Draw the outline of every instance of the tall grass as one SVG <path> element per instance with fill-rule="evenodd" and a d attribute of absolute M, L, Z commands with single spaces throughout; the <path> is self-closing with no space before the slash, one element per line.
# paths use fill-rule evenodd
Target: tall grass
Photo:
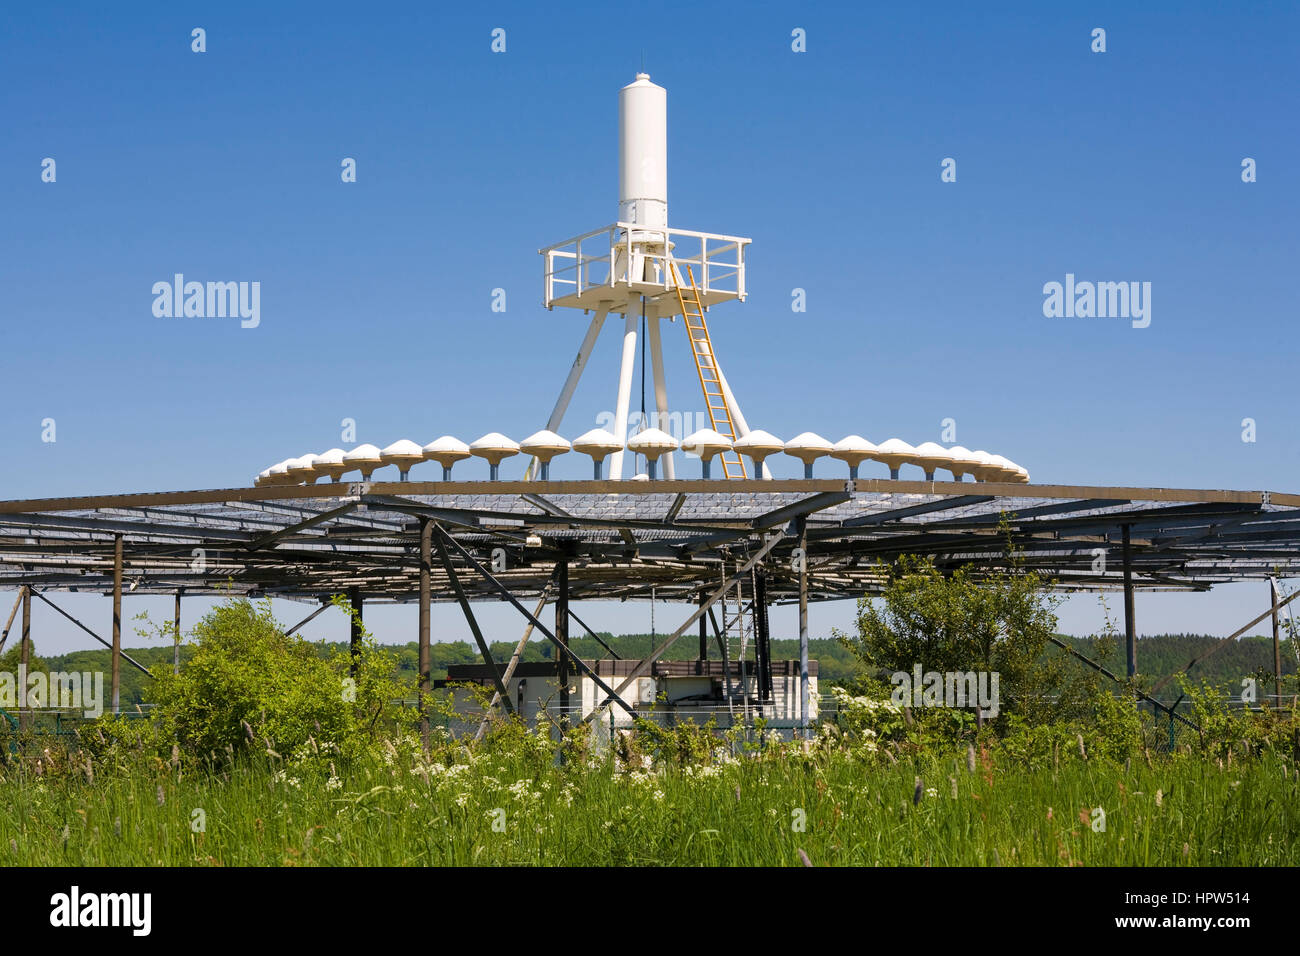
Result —
<path fill-rule="evenodd" d="M 1233 765 L 1185 755 L 1124 765 L 1080 759 L 1032 770 L 982 751 L 977 759 L 924 757 L 891 765 L 863 761 L 841 752 L 802 754 L 791 748 L 736 759 L 720 754 L 704 765 L 627 768 L 610 756 L 558 763 L 548 745 L 538 742 L 472 752 L 449 747 L 427 759 L 410 739 L 393 742 L 345 766 L 325 753 L 290 763 L 270 755 L 242 760 L 229 769 L 190 771 L 153 757 L 147 766 L 38 768 L 28 761 L 5 768 L 0 777 L 0 861 L 7 865 L 800 865 L 802 851 L 813 865 L 1176 865 L 1293 866 L 1300 863 L 1300 803 L 1295 769 L 1276 754 Z"/>

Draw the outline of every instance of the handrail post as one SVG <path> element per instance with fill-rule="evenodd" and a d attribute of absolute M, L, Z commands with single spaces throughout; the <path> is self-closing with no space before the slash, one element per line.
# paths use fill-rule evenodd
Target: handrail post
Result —
<path fill-rule="evenodd" d="M 741 242 L 737 242 L 737 293 L 739 298 L 743 299 L 745 295 L 745 272 L 744 257 L 745 243 Z"/>
<path fill-rule="evenodd" d="M 608 282 L 609 287 L 614 287 L 617 255 L 618 235 L 618 228 L 617 223 L 610 229 L 609 236 L 609 259 Z"/>

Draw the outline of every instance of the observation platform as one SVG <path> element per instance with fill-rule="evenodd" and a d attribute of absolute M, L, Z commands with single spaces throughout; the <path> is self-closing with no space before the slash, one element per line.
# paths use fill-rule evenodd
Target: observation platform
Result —
<path fill-rule="evenodd" d="M 654 229 L 626 222 L 618 222 L 539 250 L 545 259 L 544 304 L 549 310 L 557 306 L 626 314 L 639 310 L 642 295 L 660 318 L 681 314 L 675 281 L 668 265 L 669 257 L 674 261 L 685 286 L 689 286 L 689 275 L 693 275 L 702 305 L 706 308 L 728 301 L 746 299 L 745 250 L 751 239 L 672 228 Z"/>

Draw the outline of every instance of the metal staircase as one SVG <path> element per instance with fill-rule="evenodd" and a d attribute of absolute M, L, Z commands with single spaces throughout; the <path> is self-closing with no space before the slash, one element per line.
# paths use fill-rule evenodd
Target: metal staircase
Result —
<path fill-rule="evenodd" d="M 713 430 L 734 441 L 739 438 L 718 375 L 713 348 L 692 267 L 688 264 L 689 287 L 684 286 L 675 261 L 669 257 L 668 262 L 680 308 L 687 330 Z M 746 478 L 746 473 L 742 457 L 734 451 L 727 451 L 720 455 L 725 478 Z"/>

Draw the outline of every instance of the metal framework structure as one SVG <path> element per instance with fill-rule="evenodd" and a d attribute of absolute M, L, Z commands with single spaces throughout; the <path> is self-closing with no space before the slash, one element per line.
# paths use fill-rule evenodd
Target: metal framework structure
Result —
<path fill-rule="evenodd" d="M 114 687 L 120 661 L 121 594 L 270 596 L 318 603 L 346 593 L 355 607 L 374 602 L 419 603 L 422 687 L 428 688 L 429 604 L 457 600 L 494 675 L 499 674 L 470 607 L 475 600 L 508 601 L 580 672 L 589 670 L 566 650 L 571 601 L 651 599 L 684 602 L 692 611 L 664 643 L 612 687 L 596 678 L 610 702 L 634 712 L 621 695 L 677 640 L 704 623 L 715 602 L 753 572 L 763 578 L 763 604 L 799 603 L 802 673 L 807 674 L 808 603 L 875 593 L 885 582 L 884 564 L 904 554 L 930 556 L 942 570 L 967 566 L 977 578 L 1007 570 L 1006 539 L 1018 545 L 1024 567 L 1037 569 L 1059 590 L 1124 588 L 1130 675 L 1136 670 L 1135 590 L 1206 590 L 1218 583 L 1300 574 L 1300 495 L 1263 492 L 881 480 L 746 480 L 416 482 L 340 483 L 0 502 L 0 586 L 20 589 L 26 623 L 31 596 L 60 591 L 98 592 L 113 596 L 112 643 L 75 621 L 114 651 Z M 564 610 L 550 630 L 521 602 L 547 598 Z M 1273 596 L 1272 613 L 1290 601 Z"/>
<path fill-rule="evenodd" d="M 1259 492 L 876 480 L 664 481 L 650 482 L 436 482 L 345 483 L 0 502 L 0 586 L 112 593 L 115 547 L 121 542 L 123 580 L 133 594 L 255 594 L 310 601 L 358 591 L 368 603 L 417 600 L 419 518 L 432 520 L 519 596 L 540 595 L 560 558 L 568 558 L 571 600 L 648 599 L 695 601 L 717 574 L 717 562 L 756 551 L 771 534 L 783 535 L 766 560 L 768 599 L 777 604 L 799 599 L 798 575 L 791 570 L 795 519 L 807 518 L 808 598 L 813 601 L 871 594 L 882 584 L 880 564 L 903 554 L 929 554 L 942 569 L 968 565 L 979 575 L 1005 568 L 1002 520 L 1030 566 L 1068 590 L 1122 587 L 1127 566 L 1135 589 L 1204 590 L 1217 583 L 1292 574 L 1300 569 L 1300 495 Z M 456 600 L 445 567 L 432 568 L 432 601 Z M 493 584 L 469 579 L 463 583 L 469 600 L 498 597 Z"/>

